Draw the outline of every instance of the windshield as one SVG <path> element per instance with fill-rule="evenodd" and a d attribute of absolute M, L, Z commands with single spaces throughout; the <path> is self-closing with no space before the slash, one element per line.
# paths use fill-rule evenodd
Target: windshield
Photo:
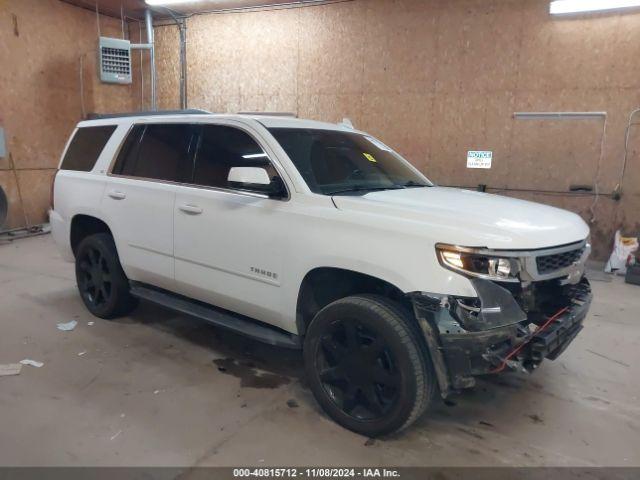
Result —
<path fill-rule="evenodd" d="M 273 128 L 269 130 L 286 152 L 310 188 L 313 192 L 327 195 L 344 194 L 382 190 L 425 187 L 433 186 L 426 178 L 417 172 L 395 152 L 378 140 L 372 137 L 353 132 L 311 129 L 281 128 Z"/>

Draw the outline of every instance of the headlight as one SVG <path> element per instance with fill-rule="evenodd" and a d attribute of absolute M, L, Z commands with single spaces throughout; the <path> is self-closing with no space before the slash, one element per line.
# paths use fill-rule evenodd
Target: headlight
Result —
<path fill-rule="evenodd" d="M 442 266 L 451 270 L 470 276 L 505 282 L 512 282 L 519 281 L 517 277 L 520 270 L 519 263 L 517 258 L 510 258 L 489 254 L 483 251 L 481 252 L 471 248 L 465 248 L 442 244 L 438 244 L 436 247 L 437 256 Z"/>

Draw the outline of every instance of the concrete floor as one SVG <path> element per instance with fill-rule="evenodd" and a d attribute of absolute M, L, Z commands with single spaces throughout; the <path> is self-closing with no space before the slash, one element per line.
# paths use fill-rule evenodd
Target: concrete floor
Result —
<path fill-rule="evenodd" d="M 0 378 L 0 465 L 171 465 L 176 466 L 255 465 L 500 466 L 505 465 L 640 466 L 640 361 L 640 287 L 626 285 L 617 278 L 612 282 L 594 281 L 595 301 L 583 332 L 557 362 L 545 362 L 533 376 L 507 375 L 483 380 L 477 388 L 440 405 L 409 430 L 393 438 L 371 441 L 338 427 L 320 411 L 302 378 L 300 354 L 271 348 L 216 329 L 204 323 L 151 305 L 142 305 L 131 317 L 111 322 L 94 318 L 86 311 L 76 291 L 72 264 L 62 262 L 49 235 L 0 245 L 0 365 L 28 358 L 45 362 L 42 368 L 24 366 L 20 375 Z M 76 319 L 79 325 L 71 332 L 58 331 L 55 324 Z"/>

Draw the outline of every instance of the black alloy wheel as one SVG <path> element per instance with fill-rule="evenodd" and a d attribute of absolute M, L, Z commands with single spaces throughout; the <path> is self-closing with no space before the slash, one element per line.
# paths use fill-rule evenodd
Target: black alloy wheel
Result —
<path fill-rule="evenodd" d="M 376 334 L 361 324 L 355 319 L 342 319 L 334 322 L 321 340 L 321 348 L 317 349 L 316 360 L 320 380 L 325 391 L 342 411 L 358 420 L 372 420 L 384 416 L 399 399 L 400 373 L 397 369 L 393 355 L 380 333 Z"/>
<path fill-rule="evenodd" d="M 86 237 L 81 241 L 76 250 L 76 278 L 79 292 L 85 305 L 90 312 L 101 318 L 110 319 L 125 315 L 132 311 L 137 306 L 138 300 L 130 295 L 129 282 L 121 266 L 114 241 L 109 233 L 98 233 Z"/>
<path fill-rule="evenodd" d="M 78 286 L 84 300 L 95 308 L 100 309 L 110 300 L 112 293 L 112 277 L 106 260 L 98 248 L 90 246 L 82 251 L 82 257 L 77 258 L 80 271 L 78 279 Z"/>
<path fill-rule="evenodd" d="M 374 295 L 357 295 L 338 300 L 328 305 L 318 312 L 306 331 L 303 354 L 306 372 L 310 387 L 316 399 L 326 413 L 335 421 L 344 427 L 361 434 L 372 437 L 396 432 L 412 424 L 431 403 L 437 391 L 437 384 L 429 355 L 421 339 L 415 320 L 405 308 L 385 297 Z"/>

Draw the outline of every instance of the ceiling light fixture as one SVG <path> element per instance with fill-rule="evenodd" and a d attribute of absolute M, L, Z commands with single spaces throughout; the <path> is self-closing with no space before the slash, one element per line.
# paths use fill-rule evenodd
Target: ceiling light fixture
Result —
<path fill-rule="evenodd" d="M 640 0 L 555 0 L 550 3 L 550 13 L 554 15 L 575 14 L 579 13 L 600 12 L 615 10 L 619 10 L 637 7 L 640 7 Z"/>

